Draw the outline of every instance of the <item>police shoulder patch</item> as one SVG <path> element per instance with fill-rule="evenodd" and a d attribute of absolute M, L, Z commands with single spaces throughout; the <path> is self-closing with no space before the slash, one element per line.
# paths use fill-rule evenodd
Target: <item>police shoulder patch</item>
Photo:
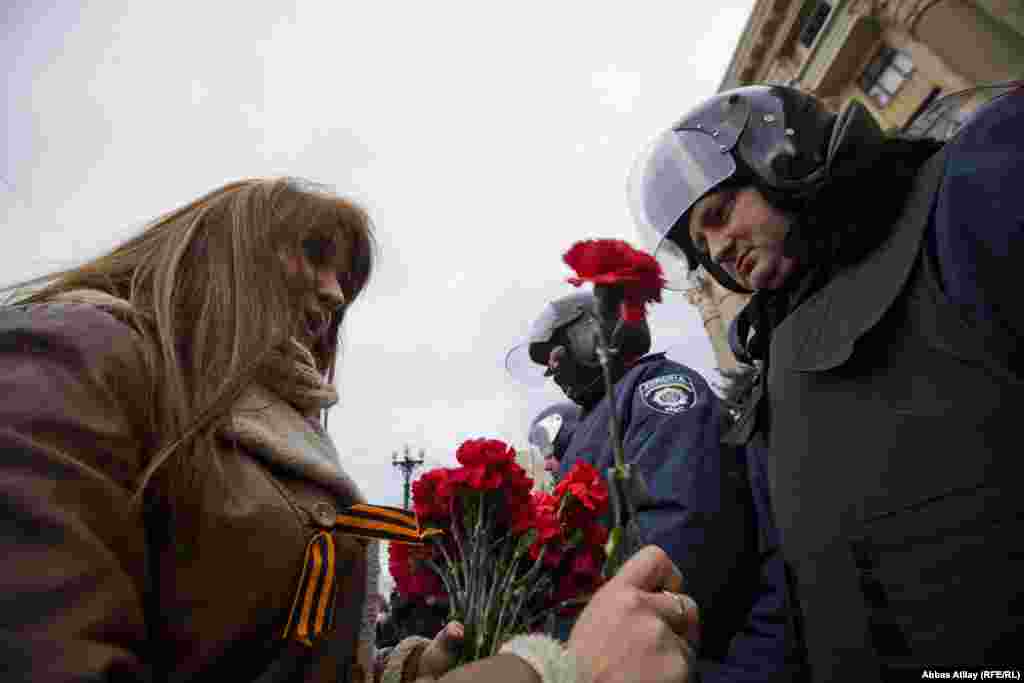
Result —
<path fill-rule="evenodd" d="M 679 373 L 666 375 L 647 380 L 639 385 L 638 391 L 644 404 L 649 408 L 660 413 L 671 415 L 683 412 L 692 407 L 696 401 L 696 390 L 692 381 L 689 377 Z"/>

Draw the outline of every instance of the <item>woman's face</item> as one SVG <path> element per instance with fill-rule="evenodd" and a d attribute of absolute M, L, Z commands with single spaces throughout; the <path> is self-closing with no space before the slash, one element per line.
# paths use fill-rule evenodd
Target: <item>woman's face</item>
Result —
<path fill-rule="evenodd" d="M 696 203 L 691 212 L 689 226 L 690 238 L 697 249 L 707 254 L 727 272 L 737 283 L 750 290 L 779 289 L 798 266 L 795 260 L 783 254 L 783 245 L 791 219 L 766 201 L 760 191 L 753 187 L 723 189 L 705 196 Z"/>
<path fill-rule="evenodd" d="M 320 338 L 330 327 L 333 315 L 350 302 L 351 295 L 343 284 L 348 284 L 350 273 L 351 245 L 349 240 L 324 237 L 311 237 L 302 241 L 300 253 L 288 252 L 282 256 L 287 274 L 301 286 L 300 302 L 304 313 L 301 336 L 309 341 Z"/>

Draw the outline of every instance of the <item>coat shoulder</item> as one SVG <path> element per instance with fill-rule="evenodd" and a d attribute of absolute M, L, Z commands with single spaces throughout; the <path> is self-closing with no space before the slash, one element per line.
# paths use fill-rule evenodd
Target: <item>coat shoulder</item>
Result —
<path fill-rule="evenodd" d="M 120 485 L 128 485 L 137 475 L 144 449 L 153 436 L 156 387 L 145 341 L 137 328 L 121 317 L 90 304 L 52 303 L 0 307 L 0 420 L 4 429 L 20 434 L 41 447 L 107 474 Z"/>

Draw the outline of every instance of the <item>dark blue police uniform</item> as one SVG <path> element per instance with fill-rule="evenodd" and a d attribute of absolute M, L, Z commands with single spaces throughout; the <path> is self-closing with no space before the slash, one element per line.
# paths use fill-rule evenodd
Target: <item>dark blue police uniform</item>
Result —
<path fill-rule="evenodd" d="M 770 516 L 767 491 L 761 466 L 748 473 L 745 450 L 720 444 L 726 421 L 725 409 L 700 375 L 658 353 L 641 358 L 614 387 L 614 407 L 620 417 L 627 460 L 643 475 L 652 500 L 638 511 L 638 522 L 646 542 L 662 547 L 682 571 L 686 590 L 700 605 L 703 634 L 698 670 L 703 681 L 771 680 L 779 675 L 788 680 L 794 646 L 787 612 L 788 601 L 784 570 Z M 561 464 L 563 476 L 578 460 L 586 461 L 604 473 L 615 463 L 608 437 L 610 412 L 613 402 L 606 397 L 582 418 Z"/>
<path fill-rule="evenodd" d="M 948 146 L 945 170 L 928 228 L 928 247 L 937 264 L 943 292 L 952 302 L 961 307 L 967 319 L 994 326 L 1012 338 L 1024 338 L 1024 299 L 1018 293 L 1024 261 L 1024 87 L 1001 97 L 982 108 Z M 1019 353 L 1024 353 L 1024 346 L 1013 349 L 1015 369 L 1022 370 Z"/>

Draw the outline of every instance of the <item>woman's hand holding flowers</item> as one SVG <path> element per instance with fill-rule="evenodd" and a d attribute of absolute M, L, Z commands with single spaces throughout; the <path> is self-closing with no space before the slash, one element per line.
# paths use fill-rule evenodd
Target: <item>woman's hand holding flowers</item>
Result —
<path fill-rule="evenodd" d="M 439 678 L 456 665 L 465 631 L 463 625 L 456 621 L 451 621 L 444 626 L 425 649 L 419 661 L 418 677 L 430 680 Z"/>

